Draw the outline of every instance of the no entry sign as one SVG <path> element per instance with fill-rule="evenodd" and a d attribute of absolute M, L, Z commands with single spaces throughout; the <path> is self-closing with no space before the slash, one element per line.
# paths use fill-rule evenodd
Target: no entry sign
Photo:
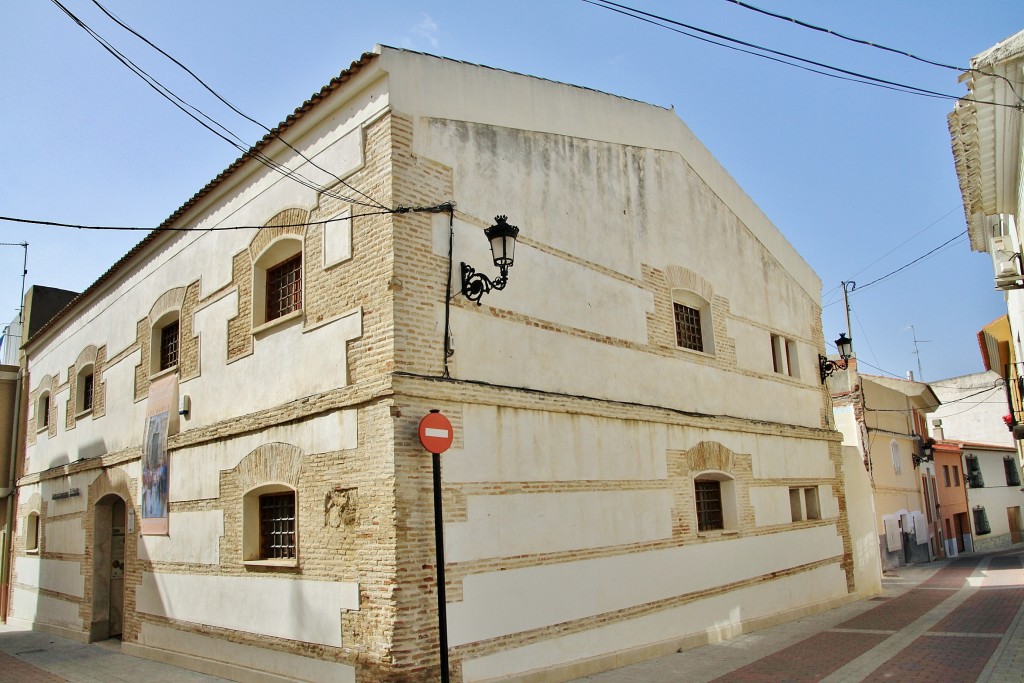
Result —
<path fill-rule="evenodd" d="M 453 441 L 453 428 L 448 418 L 436 410 L 432 410 L 421 421 L 419 425 L 419 438 L 425 449 L 434 454 L 440 454 L 449 449 Z"/>

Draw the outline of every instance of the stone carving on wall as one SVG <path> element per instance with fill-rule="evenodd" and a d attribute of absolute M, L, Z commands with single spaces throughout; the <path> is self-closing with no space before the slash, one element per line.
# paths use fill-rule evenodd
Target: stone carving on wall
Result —
<path fill-rule="evenodd" d="M 357 488 L 334 487 L 326 493 L 324 507 L 324 526 L 334 528 L 349 527 L 355 523 L 357 502 Z"/>

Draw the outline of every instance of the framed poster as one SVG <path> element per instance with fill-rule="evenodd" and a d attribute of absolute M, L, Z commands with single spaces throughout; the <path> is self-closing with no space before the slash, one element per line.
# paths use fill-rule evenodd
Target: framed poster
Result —
<path fill-rule="evenodd" d="M 141 468 L 142 488 L 141 496 L 142 508 L 140 530 L 142 535 L 167 535 L 169 530 L 169 458 L 167 448 L 168 436 L 178 431 L 177 398 L 177 375 L 171 375 L 155 381 L 150 385 L 143 439 Z"/>

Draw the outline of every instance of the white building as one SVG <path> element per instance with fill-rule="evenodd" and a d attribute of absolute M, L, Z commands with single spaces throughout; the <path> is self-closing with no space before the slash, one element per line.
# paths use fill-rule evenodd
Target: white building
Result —
<path fill-rule="evenodd" d="M 420 418 L 439 408 L 454 425 L 454 445 L 442 455 L 448 653 L 455 681 L 507 680 L 541 671 L 547 681 L 563 680 L 826 609 L 877 589 L 876 577 L 862 571 L 857 527 L 848 520 L 840 436 L 832 429 L 819 373 L 821 284 L 816 275 L 671 110 L 536 78 L 382 46 L 353 64 L 283 122 L 272 135 L 214 179 L 26 343 L 27 441 L 19 480 L 11 617 L 69 637 L 95 641 L 120 632 L 125 651 L 247 681 L 254 670 L 304 680 L 437 681 L 439 654 L 431 459 L 417 439 Z M 499 213 L 521 229 L 513 268 L 478 304 L 461 295 L 463 261 L 497 280 L 483 233 Z M 303 174 L 302 185 L 258 163 L 260 154 Z"/>

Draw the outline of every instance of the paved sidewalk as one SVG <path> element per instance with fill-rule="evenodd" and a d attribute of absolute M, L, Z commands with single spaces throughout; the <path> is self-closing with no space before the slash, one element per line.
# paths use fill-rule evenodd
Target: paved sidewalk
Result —
<path fill-rule="evenodd" d="M 1022 683 L 1024 673 L 1024 547 L 1010 550 L 903 568 L 893 576 L 884 578 L 882 595 L 810 617 L 664 657 L 579 679 L 576 683 L 708 683 L 769 683 L 817 681 L 824 683 L 897 682 L 961 682 Z"/>
<path fill-rule="evenodd" d="M 85 644 L 35 631 L 13 624 L 0 624 L 0 683 L 229 683 L 222 679 L 193 672 L 157 662 L 120 654 L 120 641 L 112 640 L 101 643 Z"/>
<path fill-rule="evenodd" d="M 794 683 L 812 681 L 825 683 L 896 682 L 950 682 L 1021 683 L 1024 679 L 1024 546 L 1007 551 L 903 568 L 894 576 L 884 578 L 882 595 L 799 620 L 724 641 L 581 679 L 576 683 Z M 222 679 L 119 653 L 120 641 L 84 644 L 13 625 L 0 625 L 0 683 L 223 683 Z"/>

